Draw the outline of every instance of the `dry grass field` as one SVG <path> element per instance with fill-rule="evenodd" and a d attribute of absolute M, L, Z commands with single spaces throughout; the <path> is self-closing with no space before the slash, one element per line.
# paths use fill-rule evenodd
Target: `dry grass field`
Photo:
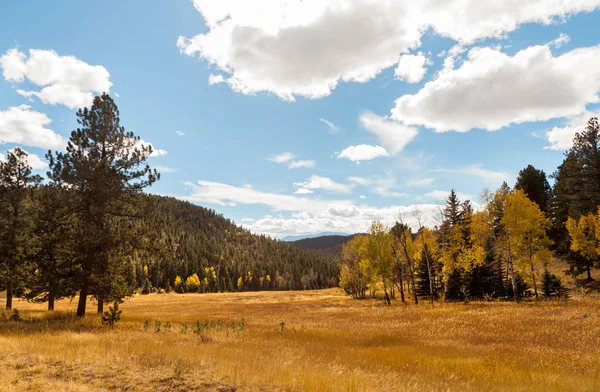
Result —
<path fill-rule="evenodd" d="M 336 289 L 322 291 L 213 294 L 165 294 L 137 295 L 122 305 L 123 319 L 113 330 L 102 325 L 99 316 L 92 313 L 83 321 L 72 319 L 77 301 L 61 300 L 54 315 L 44 311 L 45 306 L 16 301 L 23 321 L 0 321 L 0 390 L 5 391 L 90 391 L 94 390 L 161 391 L 206 390 L 211 391 L 600 391 L 600 299 L 594 295 L 562 302 L 436 304 L 383 306 L 380 300 L 353 301 Z M 161 323 L 159 332 L 154 331 L 157 319 Z"/>

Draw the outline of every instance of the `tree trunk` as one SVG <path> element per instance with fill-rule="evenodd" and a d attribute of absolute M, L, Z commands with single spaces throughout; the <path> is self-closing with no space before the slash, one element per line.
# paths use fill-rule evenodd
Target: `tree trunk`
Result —
<path fill-rule="evenodd" d="M 514 268 L 510 254 L 507 259 L 507 266 L 511 278 L 511 282 L 513 290 L 513 298 L 515 302 L 518 302 L 518 295 L 517 288 L 516 275 L 514 269 Z"/>
<path fill-rule="evenodd" d="M 430 300 L 433 307 L 434 304 L 433 285 L 431 270 L 430 260 L 429 260 L 427 247 L 426 246 L 424 247 L 426 259 L 427 264 L 429 281 L 430 293 Z M 416 298 L 416 294 L 415 292 L 415 296 Z"/>
<path fill-rule="evenodd" d="M 83 285 L 80 292 L 77 311 L 76 315 L 78 318 L 82 318 L 85 316 L 86 310 L 86 302 L 88 294 L 89 286 L 86 278 L 86 282 Z"/>
<path fill-rule="evenodd" d="M 102 299 L 98 299 L 97 308 L 97 313 L 102 314 L 104 312 L 103 307 L 104 304 Z"/>
<path fill-rule="evenodd" d="M 592 279 L 593 281 L 591 274 L 591 268 L 590 264 L 592 263 L 588 262 L 587 269 L 587 280 L 591 281 Z"/>
<path fill-rule="evenodd" d="M 48 311 L 54 311 L 55 303 L 55 297 L 53 292 L 50 292 L 48 298 Z"/>
<path fill-rule="evenodd" d="M 7 283 L 6 294 L 6 305 L 5 309 L 7 310 L 11 310 L 12 308 L 13 290 L 12 292 L 13 286 L 12 288 L 13 284 L 12 280 L 9 280 Z"/>
<path fill-rule="evenodd" d="M 532 275 L 532 279 L 534 288 L 534 290 L 536 301 L 539 299 L 538 294 L 537 284 L 536 279 L 534 267 L 532 260 L 530 258 L 530 266 Z"/>

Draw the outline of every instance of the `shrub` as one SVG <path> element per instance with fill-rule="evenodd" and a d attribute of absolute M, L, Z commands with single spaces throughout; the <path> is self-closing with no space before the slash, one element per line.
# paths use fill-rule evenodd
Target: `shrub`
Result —
<path fill-rule="evenodd" d="M 113 328 L 116 323 L 121 319 L 121 316 L 122 310 L 119 310 L 118 307 L 119 303 L 118 302 L 114 302 L 113 306 L 110 307 L 109 310 L 102 315 L 102 323 L 107 325 L 112 328 Z"/>

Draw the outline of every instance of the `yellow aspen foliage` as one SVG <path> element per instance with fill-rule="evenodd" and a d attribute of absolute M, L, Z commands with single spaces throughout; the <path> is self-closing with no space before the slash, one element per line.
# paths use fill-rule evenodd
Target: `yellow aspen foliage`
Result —
<path fill-rule="evenodd" d="M 266 275 L 266 279 L 268 283 L 269 281 L 270 283 L 271 279 L 270 275 Z"/>
<path fill-rule="evenodd" d="M 186 283 L 187 289 L 190 292 L 197 292 L 200 286 L 200 280 L 197 274 L 195 272 L 194 274 L 190 276 L 186 279 Z"/>
<path fill-rule="evenodd" d="M 147 277 L 148 275 L 148 266 L 146 265 L 144 265 L 143 270 L 145 276 Z"/>
<path fill-rule="evenodd" d="M 183 282 L 181 277 L 180 276 L 176 276 L 174 283 L 174 287 L 177 292 L 181 291 L 182 286 Z"/>
<path fill-rule="evenodd" d="M 506 201 L 504 207 L 504 215 L 501 220 L 505 228 L 507 245 L 514 256 L 514 263 L 517 269 L 529 278 L 533 284 L 536 297 L 538 297 L 536 273 L 536 263 L 546 263 L 551 259 L 552 255 L 549 250 L 550 240 L 547 238 L 546 231 L 550 224 L 549 220 L 539 208 L 537 204 L 529 199 L 522 190 L 517 190 L 509 193 L 506 197 Z"/>
<path fill-rule="evenodd" d="M 581 216 L 578 221 L 572 218 L 568 218 L 566 225 L 569 235 L 571 238 L 571 250 L 577 252 L 587 259 L 592 260 L 597 260 L 600 255 L 600 220 L 599 215 L 591 214 L 585 216 Z"/>
<path fill-rule="evenodd" d="M 237 288 L 240 289 L 243 287 L 243 278 L 244 277 L 240 276 L 237 281 Z"/>

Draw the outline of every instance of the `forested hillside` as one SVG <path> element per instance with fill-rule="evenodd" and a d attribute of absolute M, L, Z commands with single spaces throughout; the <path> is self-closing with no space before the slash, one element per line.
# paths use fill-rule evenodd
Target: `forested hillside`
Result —
<path fill-rule="evenodd" d="M 144 196 L 149 198 L 154 208 L 153 215 L 156 225 L 170 239 L 166 242 L 173 248 L 173 257 L 163 257 L 151 253 L 136 263 L 137 279 L 139 287 L 145 286 L 146 266 L 149 283 L 154 287 L 167 288 L 172 286 L 179 275 L 183 284 L 178 290 L 202 291 L 214 291 L 312 289 L 337 286 L 339 271 L 337 264 L 330 258 L 318 252 L 296 248 L 290 244 L 272 239 L 266 236 L 253 234 L 211 210 L 172 198 L 156 196 Z M 198 276 L 199 286 L 193 280 L 194 273 Z"/>

